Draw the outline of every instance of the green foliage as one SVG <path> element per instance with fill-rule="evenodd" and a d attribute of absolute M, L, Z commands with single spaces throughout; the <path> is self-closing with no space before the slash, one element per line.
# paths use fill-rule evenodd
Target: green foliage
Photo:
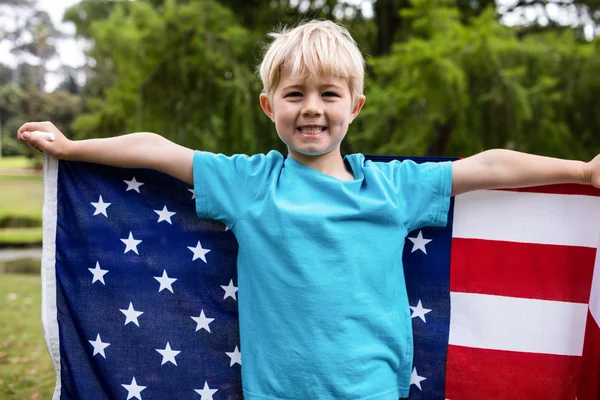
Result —
<path fill-rule="evenodd" d="M 111 136 L 134 131 L 154 131 L 188 147 L 227 153 L 262 153 L 274 148 L 285 151 L 269 119 L 264 116 L 257 101 L 262 85 L 255 72 L 265 44 L 265 34 L 281 24 L 293 25 L 309 18 L 339 19 L 349 28 L 368 60 L 367 104 L 351 130 L 341 150 L 380 154 L 448 155 L 466 156 L 491 147 L 502 147 L 554 156 L 589 159 L 600 149 L 600 121 L 598 92 L 600 88 L 600 40 L 584 41 L 581 27 L 571 28 L 552 22 L 547 26 L 536 25 L 511 27 L 501 24 L 498 11 L 508 8 L 493 0 L 377 0 L 374 18 L 365 18 L 359 11 L 361 5 L 351 5 L 335 0 L 277 1 L 262 2 L 243 0 L 143 0 L 124 2 L 83 0 L 65 13 L 65 20 L 76 23 L 78 35 L 91 41 L 87 79 L 82 89 L 68 79 L 57 93 L 45 94 L 31 86 L 39 84 L 35 66 L 22 65 L 18 85 L 0 85 L 0 119 L 4 131 L 13 132 L 24 120 L 52 120 L 72 138 Z M 581 17 L 599 12 L 600 2 L 582 0 L 573 2 Z M 562 6 L 558 1 L 519 2 L 515 8 L 522 10 L 534 4 Z M 10 69 L 0 68 L 0 83 L 15 78 Z M 4 137 L 4 153 L 15 153 L 15 141 Z M 41 49 L 45 38 L 39 37 L 31 50 Z M 24 152 L 31 157 L 38 156 L 27 148 Z"/>
<path fill-rule="evenodd" d="M 364 113 L 363 130 L 353 137 L 356 146 L 374 153 L 415 154 L 440 154 L 466 156 L 486 148 L 503 147 L 549 155 L 587 159 L 597 154 L 600 144 L 598 119 L 592 110 L 600 104 L 591 94 L 600 83 L 600 76 L 596 73 L 600 57 L 592 49 L 599 44 L 581 42 L 573 32 L 535 34 L 519 40 L 515 29 L 500 24 L 494 11 L 490 9 L 464 24 L 460 14 L 450 1 L 438 2 L 434 8 L 429 1 L 415 0 L 411 9 L 404 10 L 403 14 L 412 24 L 410 39 L 395 44 L 391 55 L 373 60 L 374 76 Z"/>
<path fill-rule="evenodd" d="M 0 64 L 0 85 L 4 85 L 10 82 L 11 82 L 13 72 L 11 68 L 3 64 Z"/>
<path fill-rule="evenodd" d="M 2 135 L 2 152 L 3 156 L 22 155 L 27 155 L 31 158 L 42 157 L 39 153 L 17 142 L 16 137 L 17 130 L 24 122 L 35 120 L 40 121 L 51 120 L 68 135 L 72 136 L 71 125 L 76 116 L 80 114 L 81 106 L 81 98 L 62 89 L 49 93 L 41 91 L 35 86 L 21 87 L 12 82 L 0 86 L 0 123 Z"/>
<path fill-rule="evenodd" d="M 111 75 L 113 84 L 105 90 L 86 99 L 87 114 L 79 118 L 73 125 L 81 136 L 92 135 L 110 136 L 131 131 L 155 131 L 187 146 L 216 151 L 258 151 L 257 142 L 275 146 L 275 140 L 256 140 L 256 132 L 273 130 L 263 119 L 256 118 L 259 112 L 257 99 L 260 88 L 251 63 L 246 62 L 256 58 L 254 52 L 258 47 L 257 37 L 239 25 L 232 12 L 213 1 L 197 1 L 182 5 L 168 0 L 162 9 L 156 9 L 144 2 L 131 3 L 126 7 L 117 5 L 106 21 L 94 21 L 90 30 L 95 44 L 92 53 L 97 62 L 96 69 L 100 75 Z"/>

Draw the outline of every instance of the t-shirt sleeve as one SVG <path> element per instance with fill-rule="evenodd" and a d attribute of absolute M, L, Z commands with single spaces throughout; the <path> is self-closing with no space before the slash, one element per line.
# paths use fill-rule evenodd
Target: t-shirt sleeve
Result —
<path fill-rule="evenodd" d="M 251 156 L 243 155 L 237 155 L 229 156 L 200 151 L 195 151 L 193 162 L 193 171 L 196 212 L 202 218 L 207 218 L 221 221 L 231 228 L 246 210 L 253 200 L 266 186 L 272 173 L 276 170 L 277 164 L 281 162 L 274 151 L 266 155 L 260 154 Z"/>
<path fill-rule="evenodd" d="M 422 227 L 429 226 L 441 227 L 446 225 L 450 205 L 452 186 L 452 162 L 430 162 L 418 164 L 410 160 L 401 162 L 397 161 L 393 162 L 395 186 L 398 191 L 400 207 L 404 215 L 404 223 L 408 232 Z"/>

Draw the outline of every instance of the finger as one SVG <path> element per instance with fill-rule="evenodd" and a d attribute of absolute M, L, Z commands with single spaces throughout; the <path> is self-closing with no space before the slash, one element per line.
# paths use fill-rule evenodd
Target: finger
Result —
<path fill-rule="evenodd" d="M 29 132 L 38 130 L 43 131 L 48 129 L 48 122 L 30 122 L 23 124 L 18 130 L 18 139 L 21 140 L 27 140 L 22 138 L 24 132 Z"/>
<path fill-rule="evenodd" d="M 41 148 L 34 144 L 27 142 L 29 143 L 27 143 L 29 147 L 38 151 L 42 153 L 44 153 L 44 149 L 43 151 Z"/>
<path fill-rule="evenodd" d="M 26 139 L 22 137 L 25 132 L 37 130 L 36 129 L 37 126 L 38 130 L 41 123 L 37 122 L 29 122 L 24 124 L 18 129 L 18 139 L 21 140 L 26 140 Z"/>
<path fill-rule="evenodd" d="M 47 144 L 47 140 L 35 135 L 30 134 L 26 136 L 25 140 L 27 140 L 28 145 L 41 151 L 45 151 Z"/>

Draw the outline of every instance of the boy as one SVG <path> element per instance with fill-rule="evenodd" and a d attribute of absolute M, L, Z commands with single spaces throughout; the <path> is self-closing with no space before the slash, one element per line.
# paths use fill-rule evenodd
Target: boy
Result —
<path fill-rule="evenodd" d="M 240 334 L 244 360 L 242 375 L 245 399 L 395 399 L 408 396 L 413 352 L 411 322 L 402 266 L 402 251 L 406 233 L 423 226 L 445 226 L 451 196 L 478 189 L 562 183 L 586 183 L 600 187 L 600 156 L 588 163 L 547 158 L 503 150 L 488 151 L 456 162 L 416 164 L 412 162 L 377 163 L 365 161 L 361 153 L 341 157 L 340 144 L 366 100 L 363 94 L 364 60 L 348 30 L 329 21 L 313 21 L 271 36 L 275 37 L 259 66 L 264 89 L 259 101 L 266 115 L 274 122 L 279 136 L 289 149 L 287 158 L 274 150 L 265 155 L 228 157 L 187 149 L 152 133 L 137 133 L 113 138 L 70 141 L 50 122 L 28 122 L 18 130 L 18 138 L 55 157 L 124 167 L 157 169 L 195 186 L 197 215 L 222 221 L 235 233 L 239 246 L 238 271 Z M 54 142 L 42 140 L 32 131 L 44 131 L 56 134 Z"/>

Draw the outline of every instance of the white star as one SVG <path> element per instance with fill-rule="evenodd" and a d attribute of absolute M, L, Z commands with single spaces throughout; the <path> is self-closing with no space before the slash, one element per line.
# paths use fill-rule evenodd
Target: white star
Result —
<path fill-rule="evenodd" d="M 192 193 L 192 195 L 191 199 L 195 199 L 196 197 L 195 198 L 195 193 L 194 189 L 188 189 L 190 188 L 186 189 Z"/>
<path fill-rule="evenodd" d="M 96 281 L 100 281 L 103 284 L 105 284 L 103 277 L 108 271 L 109 270 L 104 270 L 100 268 L 99 264 L 97 261 L 95 268 L 88 268 L 88 269 L 93 275 L 93 279 L 92 284 L 96 282 Z"/>
<path fill-rule="evenodd" d="M 138 191 L 136 192 L 140 193 L 140 189 L 139 191 L 140 186 L 144 185 L 144 183 L 138 182 L 134 176 L 132 180 L 128 181 L 126 180 L 122 181 L 125 182 L 128 186 L 126 190 L 126 191 L 133 190 Z"/>
<path fill-rule="evenodd" d="M 108 343 L 102 342 L 99 334 L 97 334 L 97 338 L 93 341 L 88 339 L 89 343 L 93 346 L 93 357 L 97 354 L 99 354 L 106 359 L 104 349 L 110 345 L 110 343 Z"/>
<path fill-rule="evenodd" d="M 213 400 L 213 394 L 219 389 L 210 389 L 210 388 L 205 380 L 205 383 L 203 389 L 194 389 L 197 394 L 201 395 L 201 400 Z"/>
<path fill-rule="evenodd" d="M 413 312 L 411 316 L 411 319 L 417 317 L 418 317 L 423 320 L 422 321 L 426 323 L 426 320 L 425 315 L 433 310 L 429 309 L 423 308 L 421 300 L 419 299 L 417 306 L 410 306 L 410 308 Z"/>
<path fill-rule="evenodd" d="M 126 320 L 124 324 L 125 325 L 126 325 L 131 322 L 135 323 L 138 327 L 140 326 L 138 320 L 136 319 L 144 313 L 145 312 L 140 312 L 135 310 L 133 307 L 132 303 L 130 301 L 129 308 L 127 309 L 120 309 L 121 312 L 126 316 Z"/>
<path fill-rule="evenodd" d="M 103 200 L 101 194 L 99 197 L 99 201 L 97 202 L 91 202 L 91 203 L 95 208 L 94 216 L 99 214 L 103 214 L 104 216 L 108 217 L 107 212 L 107 208 L 112 204 L 110 203 L 105 203 Z"/>
<path fill-rule="evenodd" d="M 158 291 L 160 292 L 165 289 L 167 289 L 172 293 L 174 293 L 171 285 L 178 279 L 174 278 L 169 278 L 166 272 L 166 270 L 163 270 L 163 275 L 160 277 L 154 277 L 160 284 L 159 290 Z"/>
<path fill-rule="evenodd" d="M 127 400 L 128 400 L 135 397 L 136 398 L 140 400 L 142 400 L 141 393 L 144 389 L 145 391 L 146 386 L 139 386 L 136 381 L 135 377 L 133 377 L 131 384 L 127 385 L 126 384 L 122 384 L 123 387 L 128 391 L 128 395 Z"/>
<path fill-rule="evenodd" d="M 427 378 L 419 376 L 417 372 L 416 367 L 414 367 L 412 372 L 411 377 L 410 385 L 414 384 L 415 385 L 422 391 L 421 385 L 421 381 L 426 380 Z"/>
<path fill-rule="evenodd" d="M 238 289 L 235 285 L 234 287 L 233 283 L 231 279 L 229 283 L 227 286 L 221 285 L 221 287 L 225 290 L 225 294 L 223 299 L 226 299 L 227 297 L 231 297 L 235 300 L 237 300 L 236 297 L 236 293 L 238 290 Z"/>
<path fill-rule="evenodd" d="M 230 229 L 226 224 L 225 226 L 225 231 L 231 230 Z"/>
<path fill-rule="evenodd" d="M 424 239 L 422 235 L 422 231 L 419 231 L 418 235 L 416 238 L 408 237 L 409 240 L 413 243 L 413 247 L 411 251 L 411 253 L 415 252 L 416 250 L 420 250 L 424 253 L 427 254 L 425 246 L 430 242 L 433 240 L 429 239 Z"/>
<path fill-rule="evenodd" d="M 204 329 L 211 333 L 209 325 L 213 320 L 214 322 L 214 318 L 207 318 L 205 315 L 203 310 L 201 310 L 201 314 L 197 317 L 191 316 L 192 319 L 197 323 L 196 332 L 200 330 L 200 329 Z"/>
<path fill-rule="evenodd" d="M 242 365 L 241 356 L 241 354 L 238 349 L 238 346 L 236 346 L 233 352 L 226 352 L 226 353 L 230 358 L 230 367 L 234 365 L 236 363 L 240 364 L 240 366 Z"/>
<path fill-rule="evenodd" d="M 199 240 L 196 246 L 196 247 L 187 246 L 189 250 L 193 251 L 193 257 L 192 261 L 193 261 L 199 258 L 203 260 L 206 264 L 207 263 L 205 255 L 212 250 L 202 248 L 200 241 Z"/>
<path fill-rule="evenodd" d="M 170 362 L 177 366 L 177 364 L 175 358 L 181 351 L 172 350 L 170 346 L 169 342 L 167 342 L 165 349 L 156 349 L 156 351 L 160 353 L 163 357 L 161 364 L 162 365 L 163 365 L 168 362 Z"/>
<path fill-rule="evenodd" d="M 127 239 L 120 239 L 122 242 L 126 244 L 126 248 L 124 252 L 125 254 L 129 251 L 134 251 L 135 253 L 139 255 L 137 248 L 137 245 L 143 241 L 141 240 L 137 240 L 133 238 L 132 234 L 131 230 Z"/>
<path fill-rule="evenodd" d="M 165 205 L 162 210 L 154 210 L 154 212 L 158 214 L 159 218 L 157 222 L 158 223 L 162 221 L 165 221 L 172 225 L 171 217 L 177 213 L 175 212 L 170 212 Z"/>

